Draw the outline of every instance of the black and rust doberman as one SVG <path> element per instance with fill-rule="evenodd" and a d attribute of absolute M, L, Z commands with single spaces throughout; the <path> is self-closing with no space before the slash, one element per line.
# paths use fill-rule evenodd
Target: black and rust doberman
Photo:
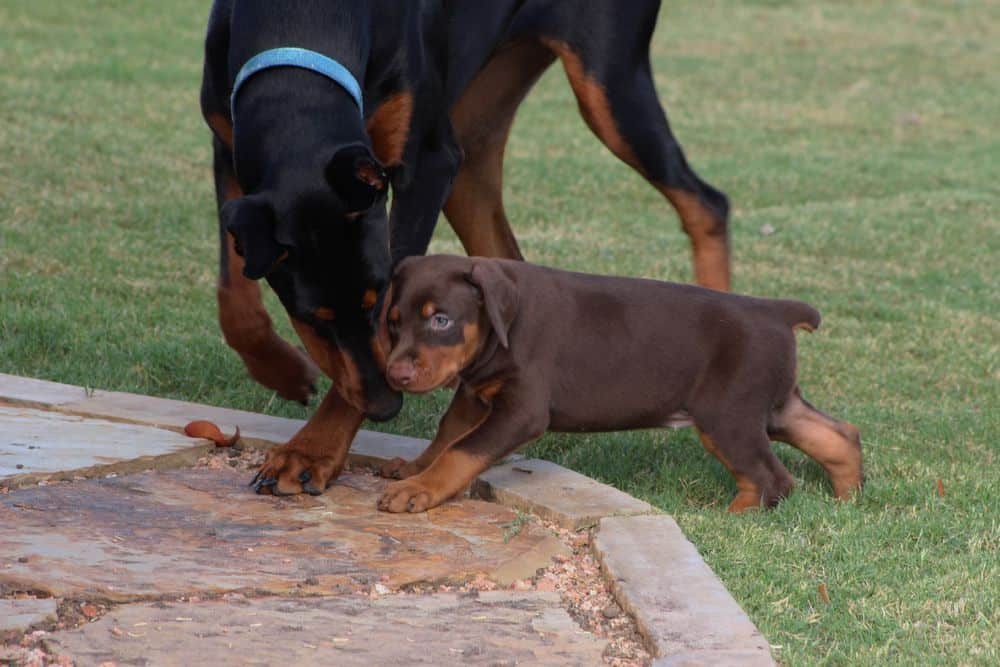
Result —
<path fill-rule="evenodd" d="M 543 71 L 560 58 L 587 124 L 614 154 L 642 175 L 674 206 L 692 243 L 696 281 L 704 285 L 728 290 L 730 279 L 726 197 L 694 174 L 671 132 L 654 87 L 648 52 L 660 0 L 494 0 L 486 3 L 451 0 L 285 0 L 215 0 L 209 19 L 201 100 L 203 114 L 214 135 L 214 168 L 220 222 L 221 268 L 218 289 L 219 318 L 226 342 L 239 353 L 253 378 L 287 398 L 307 402 L 320 368 L 335 384 L 305 427 L 286 444 L 271 451 L 254 484 L 259 492 L 318 493 L 341 471 L 349 444 L 364 418 L 387 419 L 399 410 L 403 398 L 384 381 L 384 328 L 379 325 L 392 266 L 402 257 L 424 254 L 442 208 L 469 255 L 521 258 L 501 201 L 501 176 L 505 146 L 517 107 Z M 278 295 L 308 353 L 304 354 L 275 334 L 255 280 L 263 276 Z"/>
<path fill-rule="evenodd" d="M 772 506 L 790 492 L 794 480 L 770 448 L 771 439 L 791 443 L 824 466 L 837 498 L 848 498 L 863 482 L 861 443 L 857 427 L 819 412 L 802 397 L 796 382 L 795 328 L 814 330 L 821 319 L 815 308 L 799 301 L 753 298 L 683 284 L 567 272 L 509 260 L 447 256 L 411 257 L 400 263 L 394 276 L 388 323 L 392 345 L 387 368 L 389 383 L 404 391 L 425 392 L 459 380 L 457 391 L 431 445 L 412 463 L 397 458 L 382 467 L 383 476 L 405 478 L 388 486 L 378 506 L 392 512 L 427 510 L 456 494 L 491 464 L 547 431 L 586 432 L 695 425 L 705 448 L 716 456 L 735 478 L 738 491 L 728 509 L 735 511 Z"/>

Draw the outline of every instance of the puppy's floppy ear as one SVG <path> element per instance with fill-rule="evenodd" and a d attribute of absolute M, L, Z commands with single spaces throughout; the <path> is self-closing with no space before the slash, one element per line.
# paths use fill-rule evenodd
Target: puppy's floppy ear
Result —
<path fill-rule="evenodd" d="M 362 144 L 355 144 L 339 149 L 327 164 L 325 171 L 325 176 L 328 183 L 343 203 L 347 213 L 359 213 L 368 210 L 375 202 L 388 183 L 385 170 L 368 148 Z"/>
<path fill-rule="evenodd" d="M 243 257 L 245 262 L 243 273 L 245 277 L 255 280 L 265 276 L 284 256 L 286 250 L 274 239 L 275 218 L 273 210 L 269 203 L 257 196 L 244 196 L 226 202 L 221 209 L 220 214 L 226 229 L 234 237 L 237 253 Z"/>
<path fill-rule="evenodd" d="M 508 333 L 517 313 L 518 307 L 518 295 L 516 285 L 500 268 L 496 262 L 487 260 L 475 260 L 471 272 L 466 275 L 466 280 L 480 290 L 489 321 L 496 334 L 501 345 L 505 348 L 509 347 Z"/>

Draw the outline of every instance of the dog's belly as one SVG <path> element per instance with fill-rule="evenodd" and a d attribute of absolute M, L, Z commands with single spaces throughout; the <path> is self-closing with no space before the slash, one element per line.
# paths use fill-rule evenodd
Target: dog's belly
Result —
<path fill-rule="evenodd" d="M 694 425 L 693 417 L 676 401 L 644 401 L 638 398 L 634 401 L 624 400 L 620 397 L 596 395 L 568 406 L 556 401 L 551 404 L 549 430 L 563 432 L 602 432 L 660 428 L 682 428 Z"/>

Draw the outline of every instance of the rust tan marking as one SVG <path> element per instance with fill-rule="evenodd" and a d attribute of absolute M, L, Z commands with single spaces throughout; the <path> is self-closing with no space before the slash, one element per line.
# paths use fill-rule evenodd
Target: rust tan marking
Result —
<path fill-rule="evenodd" d="M 365 163 L 360 166 L 355 175 L 361 180 L 370 186 L 378 190 L 382 190 L 386 187 L 386 183 L 382 176 L 381 172 L 371 164 Z"/>
<path fill-rule="evenodd" d="M 683 229 L 689 237 L 692 247 L 695 275 L 696 281 L 703 286 L 728 292 L 730 285 L 729 250 L 726 236 L 718 233 L 719 221 L 709 209 L 692 193 L 676 188 L 672 188 L 654 183 L 655 187 L 669 200 L 681 219 Z"/>
<path fill-rule="evenodd" d="M 398 322 L 400 318 L 400 311 L 398 306 L 393 306 L 390 310 L 388 316 L 388 321 L 393 322 Z"/>
<path fill-rule="evenodd" d="M 225 179 L 224 198 L 227 202 L 231 200 L 242 196 L 243 192 L 237 181 L 233 177 L 228 177 Z"/>
<path fill-rule="evenodd" d="M 335 318 L 335 312 L 333 309 L 326 307 L 320 307 L 314 310 L 314 316 L 320 319 L 327 321 L 333 321 Z"/>
<path fill-rule="evenodd" d="M 815 329 L 810 322 L 801 322 L 793 326 L 793 330 L 800 330 L 805 331 L 809 333 L 814 333 Z"/>
<path fill-rule="evenodd" d="M 543 38 L 542 43 L 556 53 L 562 62 L 572 89 L 577 98 L 581 113 L 590 128 L 614 154 L 641 173 L 645 174 L 634 152 L 622 136 L 612 114 L 610 105 L 605 88 L 601 83 L 587 73 L 580 58 L 565 41 Z"/>
<path fill-rule="evenodd" d="M 440 454 L 463 440 L 477 430 L 491 414 L 491 407 L 480 401 L 468 398 L 468 394 L 457 394 L 448 410 L 443 417 L 434 438 L 427 448 L 413 461 L 401 467 L 399 471 L 403 478 L 409 477 L 424 470 L 434 462 Z M 457 392 L 465 392 L 460 387 Z"/>
<path fill-rule="evenodd" d="M 350 445 L 363 421 L 364 414 L 345 400 L 336 389 L 331 389 L 302 429 L 297 432 L 288 443 L 270 450 L 261 471 L 263 476 L 278 479 L 277 490 L 284 494 L 298 493 L 303 490 L 299 475 L 306 470 L 311 472 L 310 483 L 320 490 L 339 475 L 345 465 Z"/>
<path fill-rule="evenodd" d="M 463 342 L 450 346 L 435 346 L 417 345 L 414 365 L 417 375 L 406 388 L 407 392 L 416 393 L 429 391 L 442 386 L 457 376 L 460 371 L 471 363 L 477 352 L 479 344 L 479 325 L 474 321 L 463 326 Z"/>
<path fill-rule="evenodd" d="M 388 357 L 392 347 L 392 343 L 386 323 L 388 315 L 392 294 L 391 283 L 383 300 L 377 327 L 374 335 L 370 342 L 374 359 L 380 371 L 384 374 L 388 365 Z"/>
<path fill-rule="evenodd" d="M 413 106 L 413 95 L 406 90 L 387 97 L 376 109 L 365 125 L 371 141 L 375 155 L 383 165 L 390 167 L 400 165 L 409 135 Z"/>
<path fill-rule="evenodd" d="M 261 384 L 277 391 L 285 399 L 306 401 L 311 393 L 309 388 L 318 372 L 308 359 L 274 332 L 271 320 L 262 302 L 259 284 L 242 276 L 244 261 L 235 251 L 235 243 L 231 235 L 225 235 L 227 258 L 225 275 L 220 276 L 217 291 L 219 321 L 225 340 L 241 357 L 250 375 Z"/>
<path fill-rule="evenodd" d="M 428 318 L 432 316 L 437 310 L 436 304 L 432 301 L 428 301 L 424 303 L 421 309 L 421 316 L 424 318 Z"/>
<path fill-rule="evenodd" d="M 772 434 L 775 439 L 792 445 L 818 462 L 828 473 L 836 498 L 847 499 L 862 488 L 864 478 L 862 453 L 859 430 L 853 424 L 830 417 L 808 405 L 797 396 L 793 396 L 780 415 L 781 428 Z"/>
<path fill-rule="evenodd" d="M 364 412 L 367 403 L 360 375 L 356 366 L 345 351 L 320 337 L 312 327 L 305 323 L 292 317 L 291 322 L 310 356 L 324 373 L 331 379 L 341 396 L 356 410 Z"/>
<path fill-rule="evenodd" d="M 364 292 L 362 302 L 362 309 L 366 310 L 370 310 L 375 306 L 377 299 L 377 292 L 373 289 L 369 289 Z"/>
<path fill-rule="evenodd" d="M 213 113 L 208 115 L 207 122 L 210 128 L 228 150 L 233 150 L 233 131 L 232 124 L 228 118 L 222 113 Z"/>
<path fill-rule="evenodd" d="M 650 177 L 622 135 L 612 113 L 609 100 L 604 86 L 587 73 L 579 57 L 565 41 L 544 39 L 543 43 L 560 57 L 572 89 L 577 98 L 582 115 L 590 128 L 617 157 L 637 171 L 660 191 L 677 211 L 685 231 L 691 239 L 696 281 L 703 286 L 727 291 L 730 286 L 729 251 L 725 234 L 717 234 L 719 222 L 712 212 L 692 193 L 658 183 Z"/>
<path fill-rule="evenodd" d="M 444 211 L 468 255 L 523 259 L 504 210 L 502 196 L 504 154 L 511 127 L 519 105 L 541 74 L 555 58 L 555 53 L 536 41 L 523 41 L 505 47 L 493 55 L 466 88 L 450 112 L 455 134 L 465 154 Z"/>
<path fill-rule="evenodd" d="M 489 466 L 490 462 L 453 448 L 445 451 L 424 471 L 404 481 L 392 483 L 387 488 L 379 506 L 393 512 L 412 511 L 417 512 L 429 509 L 452 497 L 468 486 L 475 477 Z M 412 501 L 414 506 L 410 509 L 407 505 Z"/>
<path fill-rule="evenodd" d="M 501 380 L 494 380 L 478 387 L 475 390 L 477 397 L 484 403 L 488 404 L 492 403 L 492 399 L 499 393 L 503 386 L 504 382 Z"/>
<path fill-rule="evenodd" d="M 720 461 L 735 479 L 737 487 L 737 493 L 728 508 L 729 512 L 738 513 L 750 509 L 758 509 L 762 507 L 762 492 L 753 481 L 735 469 L 714 442 L 713 438 L 698 429 L 699 437 L 705 449 Z"/>

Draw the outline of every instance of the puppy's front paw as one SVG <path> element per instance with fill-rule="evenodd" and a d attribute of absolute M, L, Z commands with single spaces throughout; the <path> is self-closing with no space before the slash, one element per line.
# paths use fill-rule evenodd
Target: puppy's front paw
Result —
<path fill-rule="evenodd" d="M 378 509 L 394 513 L 409 512 L 413 513 L 422 512 L 439 504 L 442 500 L 434 490 L 418 482 L 411 480 L 405 480 L 389 484 L 378 502 Z"/>
<path fill-rule="evenodd" d="M 381 466 L 379 472 L 381 477 L 400 480 L 411 477 L 419 472 L 414 462 L 408 461 L 399 457 L 395 457 Z"/>

